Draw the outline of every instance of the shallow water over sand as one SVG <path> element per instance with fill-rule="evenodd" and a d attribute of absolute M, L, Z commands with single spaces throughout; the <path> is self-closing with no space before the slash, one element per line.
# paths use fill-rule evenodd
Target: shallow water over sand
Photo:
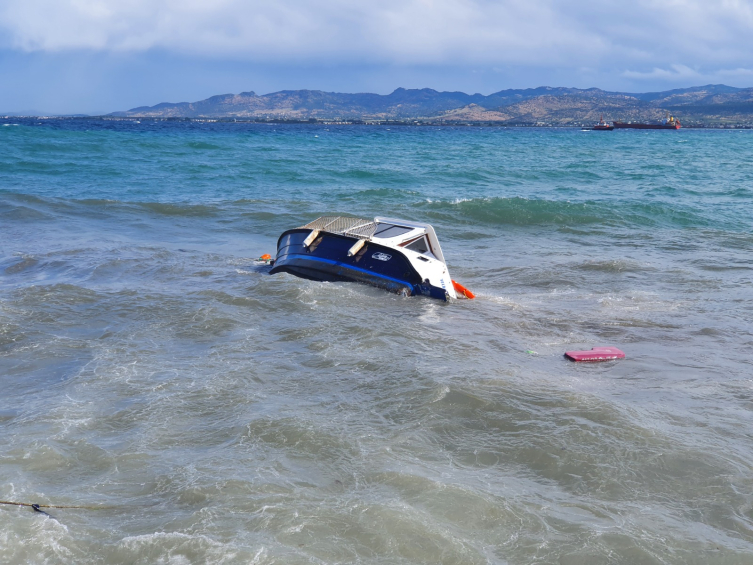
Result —
<path fill-rule="evenodd" d="M 0 500 L 99 507 L 95 509 L 47 509 L 55 520 L 22 507 L 0 506 L 0 561 L 12 563 L 645 563 L 747 563 L 753 558 L 752 356 L 753 136 L 752 132 L 593 132 L 489 129 L 343 128 L 228 125 L 70 123 L 28 124 L 0 129 L 0 263 Z M 309 282 L 286 275 L 270 276 L 252 259 L 274 249 L 278 233 L 327 212 L 403 217 L 433 223 L 454 278 L 476 292 L 478 299 L 445 304 L 423 298 L 404 298 L 365 286 Z M 627 353 L 623 361 L 584 365 L 565 361 L 563 351 L 615 344 Z"/>

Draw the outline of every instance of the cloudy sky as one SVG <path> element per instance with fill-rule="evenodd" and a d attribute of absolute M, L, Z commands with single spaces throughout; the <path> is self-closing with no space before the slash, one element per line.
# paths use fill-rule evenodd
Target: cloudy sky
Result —
<path fill-rule="evenodd" d="M 753 87 L 753 0 L 265 0 L 0 0 L 0 112 L 101 113 L 164 102 L 193 101 L 217 94 L 252 90 L 260 94 L 279 90 L 308 88 L 334 91 L 388 93 L 398 87 L 490 93 L 504 89 L 543 86 L 597 87 L 630 92 L 644 92 L 712 83 Z"/>

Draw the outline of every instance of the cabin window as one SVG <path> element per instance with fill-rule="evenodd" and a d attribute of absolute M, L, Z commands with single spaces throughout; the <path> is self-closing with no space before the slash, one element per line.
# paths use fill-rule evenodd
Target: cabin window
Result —
<path fill-rule="evenodd" d="M 428 244 L 426 237 L 421 237 L 405 247 L 411 250 L 423 254 L 430 250 Z"/>
<path fill-rule="evenodd" d="M 378 224 L 377 229 L 372 236 L 374 237 L 387 239 L 396 237 L 412 231 L 414 228 L 400 226 L 388 224 Z"/>

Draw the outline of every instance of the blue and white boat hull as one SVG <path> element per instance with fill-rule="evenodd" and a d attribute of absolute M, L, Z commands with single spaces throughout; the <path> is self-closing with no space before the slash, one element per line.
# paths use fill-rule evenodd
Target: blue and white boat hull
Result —
<path fill-rule="evenodd" d="M 322 231 L 316 234 L 312 241 L 307 241 L 313 233 L 311 229 L 297 228 L 283 232 L 278 241 L 277 254 L 271 274 L 285 272 L 306 279 L 322 281 L 347 281 L 364 283 L 404 295 L 424 295 L 447 301 L 449 294 L 447 289 L 433 284 L 416 269 L 405 251 L 370 240 L 365 241 L 355 253 L 349 254 L 360 238 Z"/>

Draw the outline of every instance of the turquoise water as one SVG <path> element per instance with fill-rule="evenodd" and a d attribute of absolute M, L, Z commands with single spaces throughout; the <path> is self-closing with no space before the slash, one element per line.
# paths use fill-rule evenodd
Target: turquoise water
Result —
<path fill-rule="evenodd" d="M 0 560 L 5 562 L 150 563 L 749 563 L 753 555 L 752 364 L 753 132 L 714 130 L 584 132 L 572 129 L 391 127 L 4 119 L 0 131 L 0 500 L 104 508 L 48 510 L 54 520 L 23 507 L 0 505 Z M 384 215 L 433 223 L 453 277 L 478 294 L 477 300 L 442 304 L 427 299 L 398 297 L 366 286 L 309 282 L 286 275 L 270 276 L 252 259 L 273 250 L 281 231 L 331 213 L 369 217 Z M 612 344 L 626 351 L 626 360 L 586 366 L 565 361 L 563 351 Z"/>

